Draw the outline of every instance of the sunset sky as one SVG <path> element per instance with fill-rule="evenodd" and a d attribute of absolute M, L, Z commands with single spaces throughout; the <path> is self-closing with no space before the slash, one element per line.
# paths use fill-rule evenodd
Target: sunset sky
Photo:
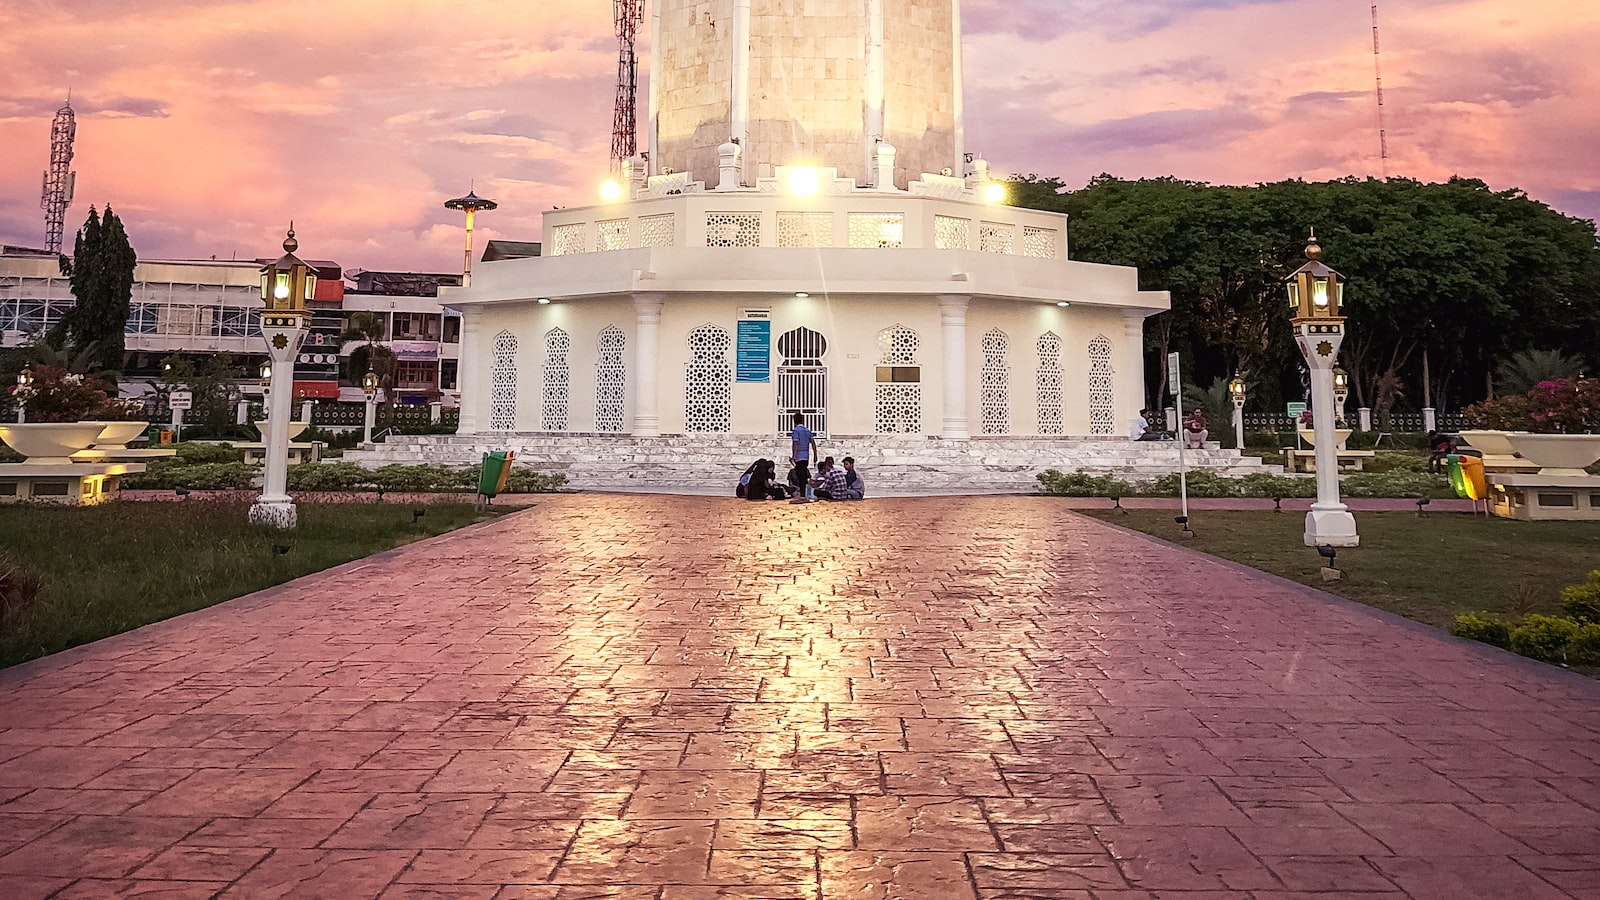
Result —
<path fill-rule="evenodd" d="M 291 4 L 241 0 L 3 0 L 0 11 L 0 243 L 43 246 L 40 176 L 47 164 L 50 120 L 70 87 L 78 115 L 77 198 L 66 219 L 69 234 L 95 205 L 113 204 L 143 258 L 248 258 L 272 254 L 293 217 L 305 255 L 359 268 L 449 272 L 459 264 L 460 216 L 441 207 L 471 185 L 502 207 L 479 218 L 480 236 L 538 241 L 542 210 L 590 202 L 607 166 L 616 53 L 609 0 L 304 0 Z M 1379 173 L 1369 0 L 964 0 L 968 145 L 1002 172 L 1052 174 L 1077 187 L 1101 171 L 1128 178 L 1167 175 L 1224 184 Z M 1392 174 L 1434 181 L 1458 174 L 1524 190 L 1561 211 L 1588 218 L 1600 217 L 1600 64 L 1600 3 L 1589 0 L 1381 0 Z"/>

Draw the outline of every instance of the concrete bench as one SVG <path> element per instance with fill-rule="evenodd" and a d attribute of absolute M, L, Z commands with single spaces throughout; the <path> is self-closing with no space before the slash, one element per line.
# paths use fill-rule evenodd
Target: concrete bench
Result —
<path fill-rule="evenodd" d="M 1313 473 L 1316 469 L 1314 449 L 1283 448 L 1287 471 Z M 1351 450 L 1341 449 L 1337 452 L 1337 466 L 1340 471 L 1362 471 L 1366 460 L 1375 457 L 1375 451 L 1365 450 Z"/>

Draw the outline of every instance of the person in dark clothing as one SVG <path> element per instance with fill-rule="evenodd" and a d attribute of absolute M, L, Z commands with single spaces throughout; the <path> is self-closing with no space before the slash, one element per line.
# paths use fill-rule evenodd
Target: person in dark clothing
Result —
<path fill-rule="evenodd" d="M 787 499 L 788 495 L 783 486 L 776 481 L 776 463 L 771 460 L 760 460 L 746 488 L 745 499 L 755 501 Z"/>

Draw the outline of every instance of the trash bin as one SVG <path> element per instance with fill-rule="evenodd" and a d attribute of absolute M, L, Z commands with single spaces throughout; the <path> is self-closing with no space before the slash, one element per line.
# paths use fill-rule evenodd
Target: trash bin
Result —
<path fill-rule="evenodd" d="M 514 451 L 494 451 L 484 454 L 478 486 L 478 494 L 484 497 L 492 498 L 504 490 L 515 455 Z"/>
<path fill-rule="evenodd" d="M 147 429 L 146 436 L 147 441 L 150 446 L 169 445 L 173 442 L 173 435 L 170 425 L 153 424 Z"/>
<path fill-rule="evenodd" d="M 1484 499 L 1488 496 L 1484 465 L 1481 457 L 1453 454 L 1447 457 L 1451 483 L 1459 497 L 1475 501 Z"/>

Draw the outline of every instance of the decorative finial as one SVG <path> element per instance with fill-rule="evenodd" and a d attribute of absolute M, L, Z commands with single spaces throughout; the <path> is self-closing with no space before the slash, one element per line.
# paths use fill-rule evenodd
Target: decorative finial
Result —
<path fill-rule="evenodd" d="M 1322 258 L 1322 250 L 1318 241 L 1315 235 L 1314 228 L 1311 228 L 1309 242 L 1305 250 L 1305 256 L 1310 260 L 1319 262 Z"/>
<path fill-rule="evenodd" d="M 297 251 L 298 247 L 298 243 L 295 237 L 293 221 L 291 220 L 286 238 L 282 245 L 285 252 L 291 254 Z"/>

